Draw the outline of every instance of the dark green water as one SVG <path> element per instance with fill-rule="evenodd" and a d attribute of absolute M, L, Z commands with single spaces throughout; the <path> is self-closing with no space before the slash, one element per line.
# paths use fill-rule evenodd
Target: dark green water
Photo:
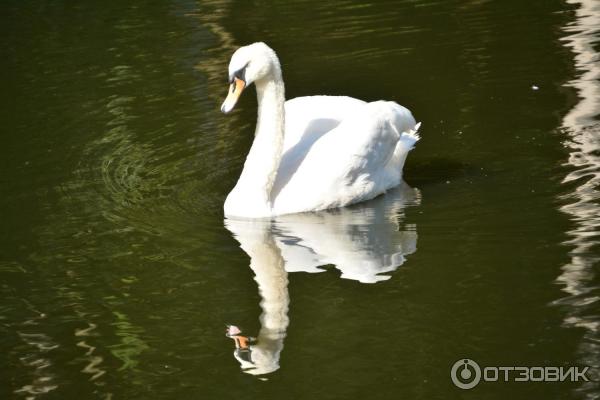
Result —
<path fill-rule="evenodd" d="M 592 366 L 588 377 L 600 380 L 600 122 L 600 3 L 594 0 L 482 1 L 236 1 L 10 1 L 0 4 L 1 89 L 0 182 L 0 398 L 31 399 L 401 399 L 599 398 L 599 383 L 484 382 L 470 391 L 459 390 L 452 383 L 449 370 L 456 360 L 469 357 L 483 366 Z M 239 175 L 254 129 L 256 101 L 251 88 L 232 115 L 222 116 L 218 110 L 225 93 L 228 58 L 238 46 L 264 40 L 277 51 L 282 62 L 288 98 L 314 94 L 344 94 L 368 100 L 389 99 L 409 107 L 423 124 L 422 137 L 405 168 L 406 186 L 366 204 L 339 211 L 278 220 L 272 226 L 224 225 L 222 203 Z M 228 323 L 259 339 L 253 351 L 254 372 L 271 372 L 257 377 L 242 370 L 234 355 L 234 342 L 223 334 Z M 235 238 L 256 252 L 246 253 Z"/>

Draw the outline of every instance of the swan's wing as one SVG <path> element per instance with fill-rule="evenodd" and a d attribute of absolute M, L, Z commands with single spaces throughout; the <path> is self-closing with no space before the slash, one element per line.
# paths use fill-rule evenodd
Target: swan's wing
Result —
<path fill-rule="evenodd" d="M 351 97 L 339 96 L 308 96 L 306 97 L 299 97 L 286 101 L 285 106 L 285 125 L 284 152 L 296 144 L 301 140 L 305 142 L 318 139 L 320 136 L 336 127 L 345 119 L 357 112 L 366 102 Z"/>
<path fill-rule="evenodd" d="M 387 168 L 391 160 L 400 159 L 395 152 L 403 136 L 403 131 L 409 131 L 415 127 L 415 121 L 410 111 L 393 102 L 378 101 L 357 107 L 333 129 L 319 136 L 318 140 L 305 142 L 304 137 L 285 151 L 278 171 L 272 199 L 274 211 L 279 214 L 337 207 L 369 199 L 400 183 L 401 175 L 401 168 Z M 408 152 L 418 137 L 410 137 L 410 146 L 404 146 Z"/>

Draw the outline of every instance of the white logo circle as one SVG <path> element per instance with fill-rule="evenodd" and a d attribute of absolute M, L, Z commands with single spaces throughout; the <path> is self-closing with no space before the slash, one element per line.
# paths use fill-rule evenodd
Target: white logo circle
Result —
<path fill-rule="evenodd" d="M 470 359 L 460 359 L 454 363 L 451 369 L 451 378 L 454 385 L 461 389 L 470 389 L 475 387 L 480 382 L 481 376 L 481 369 L 477 363 Z"/>

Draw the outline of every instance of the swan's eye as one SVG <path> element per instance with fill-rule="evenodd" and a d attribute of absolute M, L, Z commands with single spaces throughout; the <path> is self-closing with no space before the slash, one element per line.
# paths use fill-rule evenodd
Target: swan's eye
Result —
<path fill-rule="evenodd" d="M 241 80 L 245 82 L 246 80 L 245 78 L 246 66 L 241 69 L 235 72 L 233 77 Z"/>
<path fill-rule="evenodd" d="M 246 74 L 246 70 L 249 64 L 249 61 L 245 66 L 234 72 L 233 75 L 231 75 L 229 79 L 229 83 L 231 84 L 233 83 L 235 78 L 236 78 L 245 82 L 246 82 L 245 76 Z"/>

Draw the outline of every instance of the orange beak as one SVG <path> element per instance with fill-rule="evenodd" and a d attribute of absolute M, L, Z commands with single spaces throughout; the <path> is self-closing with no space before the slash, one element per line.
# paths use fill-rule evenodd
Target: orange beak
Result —
<path fill-rule="evenodd" d="M 234 107 L 242 93 L 246 85 L 245 81 L 236 77 L 230 85 L 228 94 L 225 100 L 222 105 L 221 110 L 224 113 L 229 113 Z"/>

